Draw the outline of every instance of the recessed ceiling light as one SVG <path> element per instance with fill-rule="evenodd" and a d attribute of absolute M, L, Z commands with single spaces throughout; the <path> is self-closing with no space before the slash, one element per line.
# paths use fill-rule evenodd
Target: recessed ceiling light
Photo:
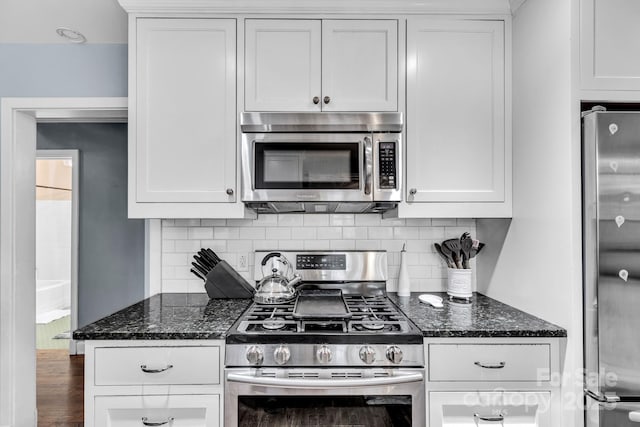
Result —
<path fill-rule="evenodd" d="M 56 32 L 59 36 L 64 38 L 73 43 L 86 43 L 86 37 L 81 33 L 72 29 L 64 27 L 60 27 L 56 29 Z"/>

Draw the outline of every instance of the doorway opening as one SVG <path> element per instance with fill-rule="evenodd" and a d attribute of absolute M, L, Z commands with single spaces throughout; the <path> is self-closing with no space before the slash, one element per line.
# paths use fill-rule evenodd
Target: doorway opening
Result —
<path fill-rule="evenodd" d="M 70 354 L 76 354 L 76 347 L 70 336 L 72 331 L 77 328 L 78 210 L 78 182 L 79 156 L 77 150 L 37 150 L 36 155 L 36 317 L 36 350 L 68 349 Z"/>

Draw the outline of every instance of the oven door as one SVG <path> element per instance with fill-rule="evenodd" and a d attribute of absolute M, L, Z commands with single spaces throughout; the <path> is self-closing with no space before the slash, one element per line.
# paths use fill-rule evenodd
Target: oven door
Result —
<path fill-rule="evenodd" d="M 367 133 L 348 133 L 342 134 L 322 133 L 245 133 L 242 137 L 242 166 L 243 188 L 242 201 L 247 202 L 372 202 L 373 149 L 371 135 Z"/>
<path fill-rule="evenodd" d="M 248 426 L 268 426 L 272 427 L 299 426 L 304 427 L 335 426 L 402 427 L 410 426 L 419 427 L 425 425 L 425 386 L 423 369 L 313 369 L 229 369 L 225 370 L 225 427 Z"/>

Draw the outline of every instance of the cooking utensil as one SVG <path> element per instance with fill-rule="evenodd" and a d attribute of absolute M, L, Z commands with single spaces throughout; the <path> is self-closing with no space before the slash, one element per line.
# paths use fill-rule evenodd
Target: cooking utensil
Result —
<path fill-rule="evenodd" d="M 206 278 L 204 277 L 194 269 L 190 269 L 190 272 L 197 276 L 199 278 L 203 280 L 204 281 L 206 281 Z"/>
<path fill-rule="evenodd" d="M 473 241 L 471 238 L 469 233 L 464 233 L 461 237 L 460 243 L 461 247 L 462 263 L 463 268 L 469 268 L 470 253 L 472 249 L 473 245 Z"/>
<path fill-rule="evenodd" d="M 470 251 L 470 258 L 474 258 L 482 249 L 485 245 L 484 243 L 478 242 L 478 243 L 477 247 L 473 247 L 472 248 Z M 473 245 L 475 246 L 475 244 Z"/>
<path fill-rule="evenodd" d="M 209 271 L 214 268 L 214 264 L 213 264 L 206 260 L 204 258 L 197 255 L 194 255 L 193 257 L 198 263 L 199 264 Z"/>
<path fill-rule="evenodd" d="M 205 276 L 209 273 L 209 270 L 206 269 L 199 264 L 195 263 L 197 262 L 192 262 L 191 265 L 200 273 Z"/>
<path fill-rule="evenodd" d="M 297 294 L 296 286 L 301 282 L 301 276 L 295 273 L 291 279 L 286 276 L 290 271 L 290 265 L 288 260 L 280 252 L 273 252 L 266 255 L 261 262 L 264 275 L 264 268 L 271 259 L 271 273 L 262 278 L 256 287 L 256 291 L 254 295 L 254 302 L 261 304 L 279 304 L 293 300 Z M 280 265 L 285 266 L 285 272 L 280 271 L 278 267 Z"/>
<path fill-rule="evenodd" d="M 445 262 L 449 268 L 455 268 L 455 265 L 452 258 L 445 253 L 441 245 L 437 243 L 434 243 L 434 248 L 435 246 L 436 251 L 445 261 Z"/>

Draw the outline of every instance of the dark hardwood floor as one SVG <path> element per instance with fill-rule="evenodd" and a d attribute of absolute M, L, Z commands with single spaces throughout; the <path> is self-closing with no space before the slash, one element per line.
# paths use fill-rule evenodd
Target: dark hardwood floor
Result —
<path fill-rule="evenodd" d="M 38 427 L 82 427 L 84 420 L 83 394 L 84 390 L 84 355 L 69 356 L 68 350 L 37 350 L 37 393 Z"/>

